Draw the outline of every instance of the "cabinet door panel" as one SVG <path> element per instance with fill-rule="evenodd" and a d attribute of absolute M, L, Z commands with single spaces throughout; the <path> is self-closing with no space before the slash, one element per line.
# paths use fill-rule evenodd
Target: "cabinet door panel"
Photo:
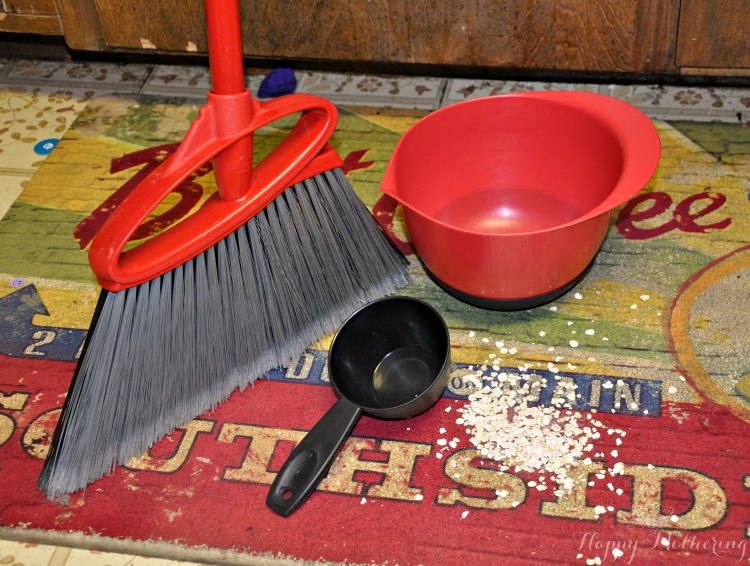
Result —
<path fill-rule="evenodd" d="M 0 32 L 7 32 L 49 35 L 62 35 L 60 20 L 54 0 L 0 0 Z"/>
<path fill-rule="evenodd" d="M 677 66 L 684 67 L 736 69 L 741 68 L 750 68 L 750 3 L 746 0 L 682 0 L 680 14 L 677 47 Z"/>

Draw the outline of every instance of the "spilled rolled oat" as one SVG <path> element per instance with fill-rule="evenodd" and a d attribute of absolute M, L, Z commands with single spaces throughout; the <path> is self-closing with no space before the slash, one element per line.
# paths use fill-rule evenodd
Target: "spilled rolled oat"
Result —
<path fill-rule="evenodd" d="M 463 376 L 465 380 L 473 385 L 473 391 L 468 397 L 468 403 L 457 411 L 461 413 L 455 423 L 465 426 L 469 440 L 483 457 L 497 461 L 500 471 L 539 473 L 539 481 L 531 481 L 528 485 L 544 492 L 547 478 L 556 483 L 557 490 L 571 490 L 574 486 L 569 473 L 579 461 L 588 461 L 597 455 L 593 445 L 605 432 L 610 435 L 625 436 L 625 431 L 609 429 L 590 413 L 585 413 L 572 409 L 576 399 L 576 385 L 572 380 L 566 381 L 558 375 L 554 364 L 548 364 L 549 378 L 524 372 L 528 366 L 518 366 L 518 371 L 500 371 L 497 354 L 491 354 L 486 362 L 494 371 L 487 378 L 485 365 L 476 369 L 476 373 Z M 547 386 L 547 379 L 555 379 L 555 395 L 550 406 L 537 406 L 538 388 Z M 511 352 L 501 343 L 496 343 L 502 355 Z M 556 362 L 563 359 L 558 356 Z"/>

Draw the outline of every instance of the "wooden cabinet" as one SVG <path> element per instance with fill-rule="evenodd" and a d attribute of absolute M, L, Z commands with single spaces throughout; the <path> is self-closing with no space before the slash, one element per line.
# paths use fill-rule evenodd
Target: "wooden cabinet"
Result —
<path fill-rule="evenodd" d="M 62 28 L 58 12 L 54 0 L 0 0 L 0 32 L 8 31 L 46 35 L 62 35 Z"/>
<path fill-rule="evenodd" d="M 467 74 L 518 70 L 536 72 L 541 76 L 548 72 L 601 76 L 615 74 L 678 75 L 682 73 L 741 75 L 750 68 L 750 51 L 747 44 L 750 31 L 750 0 L 422 0 L 240 0 L 245 55 L 252 60 L 332 62 L 344 71 L 350 64 L 375 63 L 383 69 L 402 64 L 466 70 Z M 54 18 L 69 47 L 78 50 L 172 53 L 206 53 L 204 0 L 2 0 L 6 17 L 31 11 L 30 17 Z"/>
<path fill-rule="evenodd" d="M 332 0 L 313 2 L 302 0 L 285 1 L 242 0 L 242 23 L 245 53 L 248 57 L 350 62 L 398 63 L 463 67 L 601 72 L 641 72 L 649 66 L 643 59 L 643 41 L 653 43 L 661 36 L 652 33 L 656 17 L 675 18 L 663 6 L 677 4 L 672 0 L 491 0 L 415 2 L 411 0 Z M 87 10 L 90 19 L 98 23 L 95 42 L 88 36 L 67 39 L 71 46 L 80 49 L 154 49 L 168 52 L 207 51 L 202 0 L 131 0 L 126 3 L 113 0 L 75 1 L 76 9 L 61 10 L 66 31 L 75 28 L 67 22 Z M 661 65 L 664 58 L 654 52 L 654 61 Z M 74 2 L 63 0 L 58 2 L 62 9 Z"/>
<path fill-rule="evenodd" d="M 244 0 L 242 4 L 242 23 L 245 53 L 252 57 L 423 64 L 459 66 L 598 71 L 628 71 L 633 69 L 637 29 L 638 0 L 540 0 L 535 2 L 490 0 L 418 2 L 410 0 L 328 0 L 324 2 Z M 149 48 L 167 51 L 206 51 L 202 0 L 131 0 L 126 3 L 109 0 L 94 0 L 106 48 L 142 49 Z"/>

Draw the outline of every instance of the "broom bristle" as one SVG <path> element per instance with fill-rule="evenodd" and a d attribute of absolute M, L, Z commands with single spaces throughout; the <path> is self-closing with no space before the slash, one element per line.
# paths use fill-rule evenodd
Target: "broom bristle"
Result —
<path fill-rule="evenodd" d="M 213 247 L 169 273 L 135 287 L 115 293 L 104 291 L 38 484 L 49 498 L 77 491 L 148 449 L 165 435 L 226 399 L 234 389 L 244 387 L 273 368 L 287 366 L 315 341 L 333 330 L 360 305 L 391 293 L 408 283 L 407 265 L 353 191 L 342 171 L 337 169 L 316 176 L 287 189 L 271 205 Z"/>

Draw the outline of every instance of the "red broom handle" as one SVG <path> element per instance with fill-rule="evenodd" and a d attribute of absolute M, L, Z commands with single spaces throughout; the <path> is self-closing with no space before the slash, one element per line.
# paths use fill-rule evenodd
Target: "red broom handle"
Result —
<path fill-rule="evenodd" d="M 210 67 L 212 82 L 212 91 L 216 94 L 239 94 L 245 90 L 242 39 L 239 6 L 239 0 L 205 0 Z"/>
<path fill-rule="evenodd" d="M 224 100 L 233 113 L 235 108 L 242 110 L 234 114 L 227 113 L 219 117 L 216 126 L 228 132 L 235 131 L 254 119 L 252 107 L 249 103 L 249 96 L 244 83 L 244 70 L 239 0 L 206 0 L 205 4 L 213 98 L 220 106 Z M 218 189 L 222 199 L 226 201 L 234 201 L 247 197 L 247 191 L 252 182 L 253 148 L 253 137 L 249 135 L 239 140 L 214 158 L 213 167 Z M 247 99 L 248 104 L 236 106 L 232 99 L 239 96 Z"/>

